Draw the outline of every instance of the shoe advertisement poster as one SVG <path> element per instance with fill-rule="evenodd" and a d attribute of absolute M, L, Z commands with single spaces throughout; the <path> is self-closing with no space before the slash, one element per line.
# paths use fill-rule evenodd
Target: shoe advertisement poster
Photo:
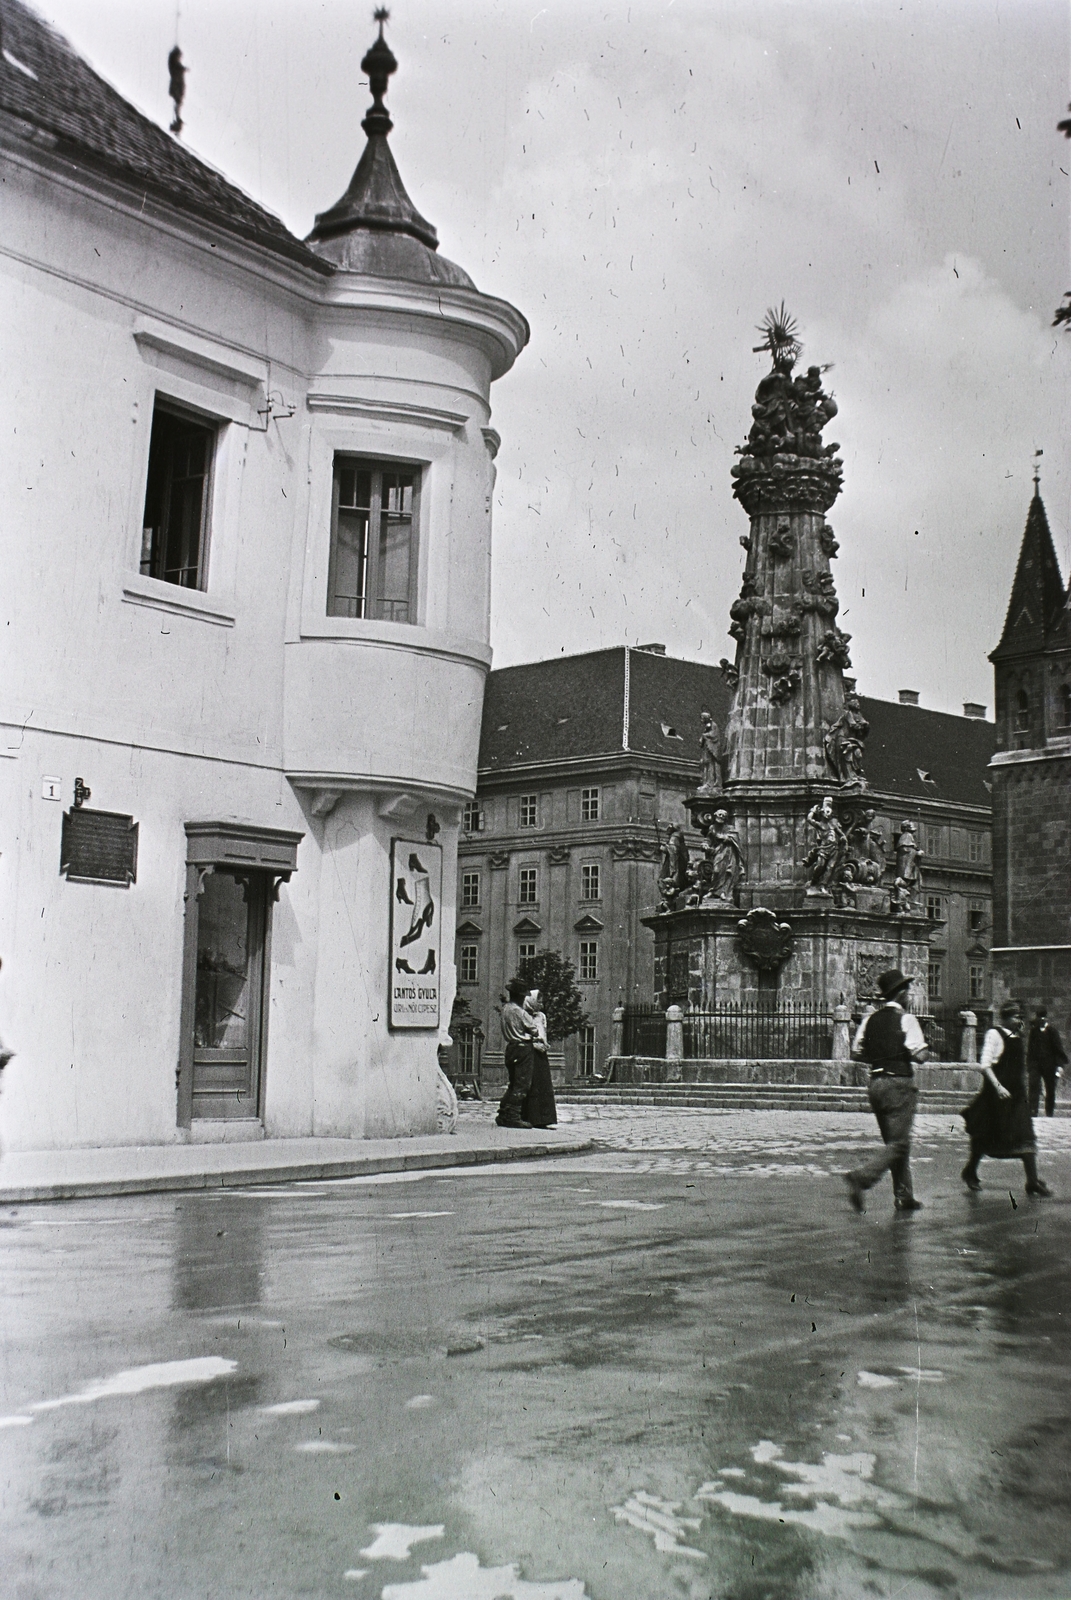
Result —
<path fill-rule="evenodd" d="M 392 1030 L 438 1029 L 440 1020 L 440 911 L 442 876 L 442 846 L 422 840 L 394 839 L 391 848 L 390 1026 Z"/>

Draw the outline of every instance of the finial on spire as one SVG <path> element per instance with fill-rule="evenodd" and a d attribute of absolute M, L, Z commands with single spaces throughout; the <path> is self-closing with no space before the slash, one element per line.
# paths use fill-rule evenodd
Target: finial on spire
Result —
<path fill-rule="evenodd" d="M 1034 453 L 1034 458 L 1033 479 L 1035 491 L 1039 490 L 1040 466 L 1040 459 L 1044 453 L 1043 449 L 1036 449 Z"/>
<path fill-rule="evenodd" d="M 783 300 L 779 309 L 770 308 L 757 330 L 764 335 L 763 342 L 753 350 L 755 354 L 768 350 L 773 359 L 774 367 L 784 365 L 790 369 L 801 354 L 803 346 L 796 336 L 797 326 L 795 320 L 787 311 Z"/>
<path fill-rule="evenodd" d="M 362 127 L 370 138 L 375 134 L 388 135 L 393 126 L 389 113 L 383 104 L 383 97 L 387 91 L 389 78 L 397 69 L 398 64 L 385 40 L 383 32 L 385 22 L 389 19 L 389 9 L 380 5 L 373 13 L 374 21 L 378 23 L 379 31 L 377 39 L 366 53 L 361 64 L 362 71 L 367 74 L 374 101 L 362 122 Z"/>

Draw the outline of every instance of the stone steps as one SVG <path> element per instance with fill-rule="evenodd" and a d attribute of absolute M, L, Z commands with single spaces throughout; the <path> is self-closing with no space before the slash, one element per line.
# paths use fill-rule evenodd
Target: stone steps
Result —
<path fill-rule="evenodd" d="M 554 1091 L 560 1104 L 596 1104 L 661 1107 L 665 1109 L 775 1110 L 804 1110 L 870 1112 L 866 1088 L 830 1085 L 688 1083 L 684 1084 L 592 1087 L 560 1084 Z M 922 1113 L 957 1115 L 972 1097 L 969 1091 L 922 1090 L 918 1107 Z M 1071 1106 L 1056 1105 L 1057 1117 L 1071 1117 Z"/>

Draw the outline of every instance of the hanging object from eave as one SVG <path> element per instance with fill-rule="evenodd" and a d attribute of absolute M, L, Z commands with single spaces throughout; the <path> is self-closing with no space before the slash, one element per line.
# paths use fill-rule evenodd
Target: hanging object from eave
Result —
<path fill-rule="evenodd" d="M 181 109 L 185 94 L 185 81 L 187 69 L 184 64 L 180 47 L 176 44 L 168 55 L 169 87 L 169 94 L 173 101 L 175 109 L 174 117 L 170 125 L 170 131 L 176 135 L 181 135 L 183 125 Z"/>

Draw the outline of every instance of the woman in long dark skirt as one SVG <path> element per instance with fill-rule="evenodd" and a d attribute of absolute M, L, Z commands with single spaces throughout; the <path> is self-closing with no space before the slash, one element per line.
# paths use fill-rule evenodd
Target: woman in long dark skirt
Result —
<path fill-rule="evenodd" d="M 540 1006 L 541 997 L 539 989 L 531 989 L 524 1000 L 524 1010 L 536 1027 L 536 1036 L 533 1042 L 534 1065 L 530 1089 L 523 1103 L 521 1116 L 534 1127 L 547 1128 L 557 1126 L 557 1113 L 549 1062 L 546 1018 Z"/>
<path fill-rule="evenodd" d="M 1042 1197 L 1052 1194 L 1048 1186 L 1037 1176 L 1036 1143 L 1029 1106 L 1026 1066 L 1020 1006 L 1009 1001 L 1000 1008 L 1000 1025 L 987 1031 L 980 1063 L 984 1081 L 980 1092 L 962 1113 L 970 1139 L 970 1157 L 961 1175 L 969 1190 L 979 1190 L 978 1165 L 984 1156 L 1000 1159 L 1021 1159 L 1024 1168 L 1027 1194 Z"/>

